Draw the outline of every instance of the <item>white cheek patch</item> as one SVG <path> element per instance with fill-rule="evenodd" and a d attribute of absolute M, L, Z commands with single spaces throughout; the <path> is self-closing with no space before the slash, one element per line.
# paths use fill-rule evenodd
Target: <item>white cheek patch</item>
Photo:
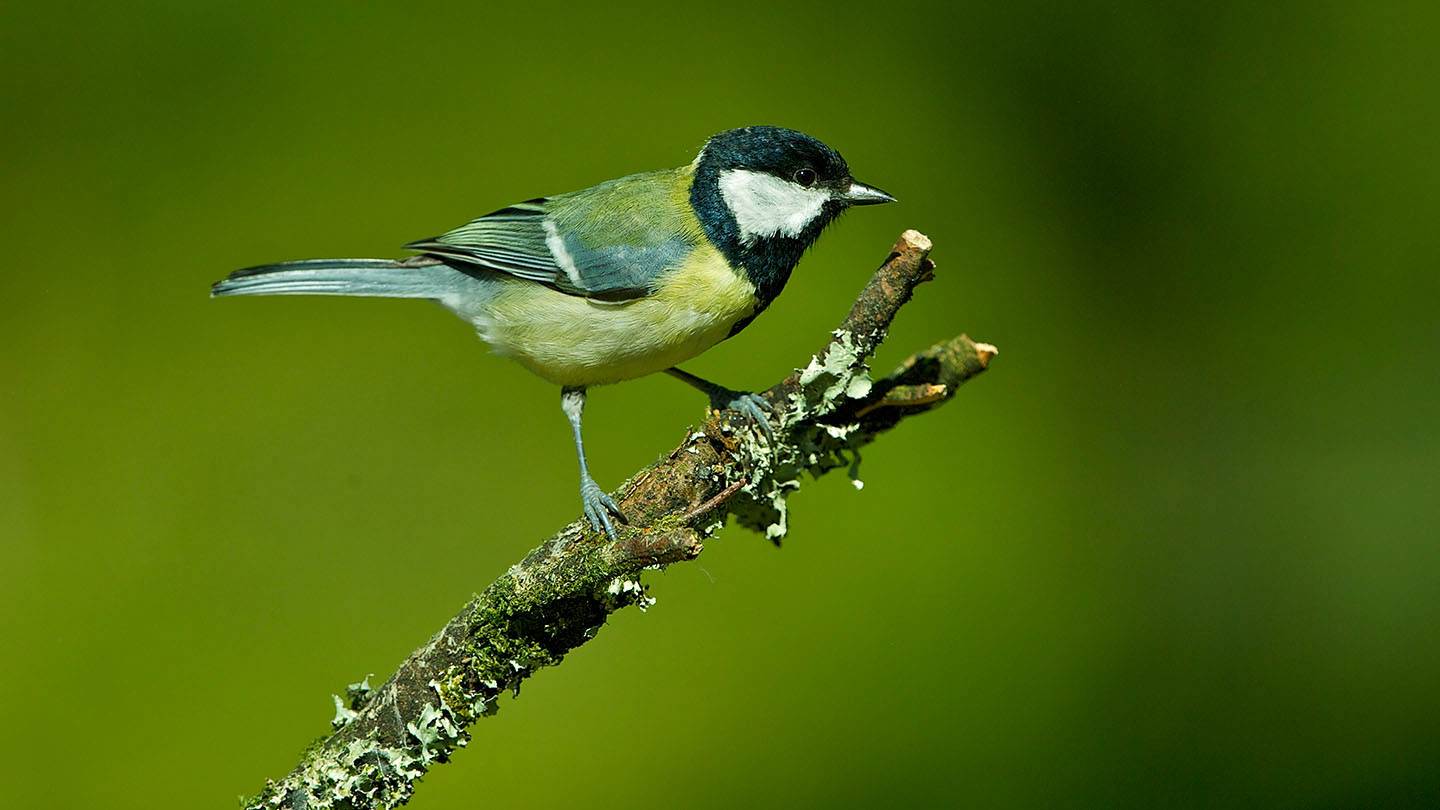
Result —
<path fill-rule="evenodd" d="M 748 244 L 759 238 L 781 235 L 795 237 L 820 214 L 823 206 L 831 198 L 827 191 L 817 188 L 808 188 L 766 173 L 741 169 L 722 171 L 718 181 L 723 200 L 737 220 L 742 241 Z"/>

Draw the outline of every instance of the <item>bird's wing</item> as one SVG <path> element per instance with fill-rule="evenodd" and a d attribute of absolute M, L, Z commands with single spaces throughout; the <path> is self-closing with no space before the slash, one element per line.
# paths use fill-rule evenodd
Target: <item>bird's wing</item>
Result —
<path fill-rule="evenodd" d="M 625 301 L 650 295 L 666 272 L 679 266 L 704 237 L 688 201 L 689 168 L 629 176 L 577 192 L 532 200 L 501 209 L 435 238 L 410 243 L 404 247 L 438 257 L 462 269 L 464 265 L 481 267 L 540 283 L 565 293 L 605 301 Z"/>

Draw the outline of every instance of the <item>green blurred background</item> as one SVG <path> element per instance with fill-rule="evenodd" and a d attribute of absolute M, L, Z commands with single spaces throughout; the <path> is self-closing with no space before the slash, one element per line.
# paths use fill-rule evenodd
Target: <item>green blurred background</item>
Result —
<path fill-rule="evenodd" d="M 473 747 L 426 777 L 413 806 L 654 807 L 1440 807 L 1440 384 L 1436 25 L 1433 3 L 1092 3 L 672 4 L 26 3 L 0 8 L 0 228 L 8 264 L 0 276 L 0 722 L 4 807 L 225 807 L 287 771 L 331 717 L 330 694 L 371 672 L 382 678 L 481 587 L 577 511 L 574 461 L 556 390 L 485 350 L 463 323 L 422 302 L 304 298 L 209 301 L 206 286 L 235 267 L 288 258 L 401 255 L 397 247 L 513 201 L 688 160 L 709 133 L 746 123 L 781 123 L 822 137 L 902 204 L 853 213 L 821 241 L 765 318 L 688 367 L 733 386 L 764 387 L 808 360 L 904 227 L 932 236 L 939 274 L 902 313 L 876 369 L 961 330 L 1001 347 L 1000 358 L 949 406 L 888 436 L 865 454 L 863 493 L 835 475 L 798 494 L 785 548 L 732 528 L 697 561 L 650 577 L 656 608 L 619 614 L 600 636 L 477 727 Z M 672 447 L 703 409 L 698 395 L 666 378 L 595 391 L 586 424 L 596 477 L 608 487 Z"/>

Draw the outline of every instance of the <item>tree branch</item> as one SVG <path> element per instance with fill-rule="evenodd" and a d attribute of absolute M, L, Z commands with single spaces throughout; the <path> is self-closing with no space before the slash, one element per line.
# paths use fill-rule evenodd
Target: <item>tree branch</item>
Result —
<path fill-rule="evenodd" d="M 916 285 L 933 277 L 929 238 L 913 230 L 904 233 L 826 346 L 805 367 L 762 394 L 773 405 L 778 423 L 772 446 L 736 412 L 713 413 L 671 453 L 624 484 L 617 499 L 630 521 L 613 544 L 590 530 L 582 518 L 551 537 L 469 602 L 444 628 L 410 656 L 382 686 L 352 684 L 345 700 L 336 697 L 335 731 L 306 750 L 297 769 L 246 803 L 248 808 L 392 808 L 406 803 L 422 773 L 470 741 L 469 725 L 496 710 L 499 695 L 592 638 L 609 614 L 625 606 L 650 603 L 639 580 L 643 570 L 695 558 L 729 514 L 778 543 L 786 529 L 786 496 L 799 487 L 802 472 L 815 476 L 845 465 L 855 475 L 859 448 L 902 421 L 948 400 L 960 384 L 984 370 L 997 349 L 961 335 L 913 355 L 887 377 L 871 381 L 866 363 Z"/>

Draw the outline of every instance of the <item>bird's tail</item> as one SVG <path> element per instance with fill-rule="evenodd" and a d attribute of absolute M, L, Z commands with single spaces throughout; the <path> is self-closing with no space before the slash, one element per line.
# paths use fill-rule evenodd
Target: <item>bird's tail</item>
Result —
<path fill-rule="evenodd" d="M 212 285 L 212 296 L 251 295 L 280 295 L 301 294 L 446 299 L 456 294 L 458 272 L 433 259 L 417 257 L 404 261 L 377 259 L 325 259 L 294 261 L 253 267 L 234 271 L 227 278 Z"/>

